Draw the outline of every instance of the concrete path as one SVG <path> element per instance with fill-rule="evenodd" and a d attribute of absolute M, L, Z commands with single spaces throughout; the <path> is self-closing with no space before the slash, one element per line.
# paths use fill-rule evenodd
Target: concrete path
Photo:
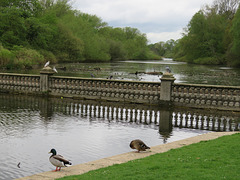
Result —
<path fill-rule="evenodd" d="M 218 138 L 219 137 L 226 135 L 231 135 L 239 132 L 213 132 L 201 135 L 200 135 L 182 140 L 177 141 L 170 143 L 165 144 L 152 147 L 150 151 L 143 152 L 139 153 L 135 153 L 135 151 L 133 151 L 126 153 L 94 161 L 65 168 L 62 168 L 61 171 L 55 172 L 50 171 L 37 174 L 17 179 L 20 180 L 52 180 L 58 178 L 64 177 L 65 176 L 82 174 L 87 172 L 93 170 L 109 166 L 116 164 L 119 164 L 124 163 L 131 160 L 143 158 L 157 153 L 162 153 L 170 150 L 173 149 L 199 142 Z"/>

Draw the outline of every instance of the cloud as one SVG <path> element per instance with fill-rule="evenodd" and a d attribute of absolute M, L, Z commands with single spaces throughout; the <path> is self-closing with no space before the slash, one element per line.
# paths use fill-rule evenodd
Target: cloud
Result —
<path fill-rule="evenodd" d="M 75 0 L 73 3 L 73 7 L 83 12 L 96 15 L 106 22 L 111 26 L 116 27 L 128 27 L 138 28 L 142 33 L 146 33 L 151 40 L 155 42 L 160 38 L 162 42 L 167 38 L 174 39 L 180 36 L 181 33 L 179 29 L 182 29 L 187 26 L 188 23 L 196 12 L 200 10 L 203 6 L 207 4 L 211 5 L 214 0 L 204 0 L 200 1 L 186 0 L 145 0 Z"/>
<path fill-rule="evenodd" d="M 146 33 L 147 37 L 147 40 L 148 38 L 150 44 L 152 44 L 162 41 L 166 42 L 167 41 L 171 39 L 172 39 L 176 40 L 181 38 L 182 36 L 183 31 L 182 29 L 177 31 L 171 32 L 165 32 L 155 33 L 149 32 L 151 33 Z"/>

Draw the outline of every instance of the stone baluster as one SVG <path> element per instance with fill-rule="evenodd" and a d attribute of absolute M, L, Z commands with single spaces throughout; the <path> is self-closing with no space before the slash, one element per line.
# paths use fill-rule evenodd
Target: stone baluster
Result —
<path fill-rule="evenodd" d="M 217 91 L 217 97 L 218 101 L 217 105 L 220 106 L 223 104 L 222 93 L 223 89 L 218 88 Z"/>

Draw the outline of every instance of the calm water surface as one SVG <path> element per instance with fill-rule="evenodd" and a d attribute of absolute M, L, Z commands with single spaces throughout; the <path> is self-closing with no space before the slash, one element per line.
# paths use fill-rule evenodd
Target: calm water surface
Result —
<path fill-rule="evenodd" d="M 181 121 L 179 117 L 175 115 L 175 122 L 169 121 L 165 122 L 165 117 L 159 120 L 160 116 L 164 111 L 171 115 L 172 111 L 168 110 L 163 111 L 161 107 L 156 108 L 139 106 L 139 110 L 146 108 L 143 115 L 134 110 L 135 114 L 131 112 L 131 109 L 136 109 L 136 105 L 131 108 L 119 105 L 122 115 L 117 114 L 116 107 L 106 105 L 102 103 L 95 104 L 92 109 L 91 103 L 85 102 L 72 102 L 72 100 L 60 99 L 49 99 L 33 97 L 15 96 L 0 95 L 0 179 L 11 179 L 30 175 L 55 169 L 48 160 L 49 156 L 48 152 L 51 148 L 55 148 L 58 153 L 71 160 L 73 164 L 78 164 L 131 151 L 129 147 L 129 142 L 133 139 L 139 138 L 146 142 L 149 146 L 153 146 L 207 133 L 215 128 L 195 128 L 191 125 L 192 128 L 183 128 L 177 124 Z M 193 83 L 240 86 L 240 69 L 234 69 L 218 66 L 209 66 L 189 65 L 185 63 L 174 62 L 170 58 L 163 61 L 128 61 L 112 63 L 95 63 L 91 64 L 85 63 L 56 65 L 59 76 L 69 76 L 103 78 L 108 78 L 113 75 L 113 79 L 119 79 L 143 81 L 159 81 L 160 75 L 151 75 L 145 73 L 147 72 L 164 72 L 166 66 L 170 66 L 176 78 L 176 82 L 187 83 Z M 18 71 L 15 73 L 24 73 L 39 74 L 40 69 L 27 71 Z M 226 118 L 227 124 L 233 124 L 232 120 L 239 120 L 239 116 L 232 118 Z M 220 130 L 234 130 L 231 128 L 222 127 L 217 121 L 216 126 Z M 158 122 L 151 122 L 151 116 L 155 116 Z M 110 113 L 105 114 L 105 108 L 107 108 Z M 16 167 L 20 161 L 20 168 Z M 131 121 L 132 117 L 136 121 Z M 153 110 L 154 115 L 150 114 Z M 219 122 L 222 120 L 220 115 Z M 66 67 L 66 70 L 61 68 Z"/>
<path fill-rule="evenodd" d="M 213 66 L 199 65 L 187 64 L 183 62 L 177 62 L 170 59 L 164 59 L 164 60 L 132 61 L 121 61 L 110 63 L 86 63 L 64 64 L 59 64 L 55 65 L 58 70 L 58 74 L 54 75 L 65 76 L 71 76 L 91 78 L 108 78 L 111 76 L 115 79 L 131 80 L 142 81 L 150 81 L 159 82 L 162 75 L 150 75 L 146 72 L 165 72 L 166 65 L 170 67 L 177 81 L 174 82 L 181 83 L 204 84 L 217 85 L 236 86 L 240 86 L 240 68 L 232 68 L 221 66 Z M 38 74 L 41 68 L 34 70 L 22 70 L 9 71 L 7 72 L 25 73 Z M 136 71 L 138 74 L 136 75 Z"/>
<path fill-rule="evenodd" d="M 149 107 L 133 105 L 122 105 L 113 103 L 109 105 L 98 102 L 80 101 L 75 101 L 68 99 L 48 99 L 15 95 L 9 96 L 0 94 L 0 179 L 11 179 L 30 175 L 41 172 L 53 170 L 55 168 L 48 162 L 50 148 L 55 148 L 59 154 L 61 154 L 72 161 L 75 165 L 131 151 L 129 144 L 131 140 L 138 138 L 146 142 L 149 146 L 153 146 L 171 142 L 209 132 L 212 129 L 205 127 L 198 128 L 193 124 L 189 123 L 189 128 L 180 127 L 176 123 L 185 124 L 176 115 L 172 120 L 172 111 L 168 110 L 163 110 L 159 107 Z M 142 114 L 133 109 L 142 110 Z M 16 167 L 20 161 L 20 168 Z M 167 114 L 163 118 L 161 115 Z M 228 128 L 226 130 L 234 130 Z"/>

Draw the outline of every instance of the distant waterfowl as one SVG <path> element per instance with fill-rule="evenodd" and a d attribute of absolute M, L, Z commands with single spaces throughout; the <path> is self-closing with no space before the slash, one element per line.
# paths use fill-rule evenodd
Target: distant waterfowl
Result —
<path fill-rule="evenodd" d="M 45 67 L 49 66 L 50 62 L 51 61 L 47 61 L 47 63 L 43 66 Z"/>
<path fill-rule="evenodd" d="M 68 69 L 64 66 L 65 67 L 58 67 L 58 69 L 65 71 Z"/>
<path fill-rule="evenodd" d="M 169 66 L 166 66 L 165 70 L 166 68 L 166 72 L 171 73 L 171 70 Z"/>
<path fill-rule="evenodd" d="M 18 168 L 20 168 L 20 161 L 17 165 Z"/>
<path fill-rule="evenodd" d="M 108 78 L 107 76 L 107 79 L 112 79 L 113 77 L 111 74 Z"/>
<path fill-rule="evenodd" d="M 48 153 L 52 153 L 53 154 L 49 157 L 49 161 L 55 166 L 56 166 L 56 170 L 53 171 L 60 171 L 61 169 L 61 167 L 66 167 L 72 165 L 72 163 L 68 160 L 67 160 L 62 156 L 57 154 L 56 150 L 54 149 L 50 149 L 52 150 Z"/>
<path fill-rule="evenodd" d="M 151 148 L 147 146 L 142 140 L 137 139 L 132 141 L 131 140 L 130 147 L 133 149 L 137 149 L 138 151 L 137 150 L 138 154 L 140 151 L 146 151 L 146 149 L 150 149 Z"/>

